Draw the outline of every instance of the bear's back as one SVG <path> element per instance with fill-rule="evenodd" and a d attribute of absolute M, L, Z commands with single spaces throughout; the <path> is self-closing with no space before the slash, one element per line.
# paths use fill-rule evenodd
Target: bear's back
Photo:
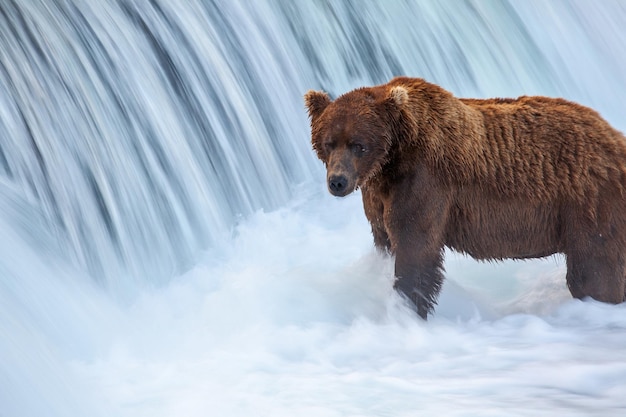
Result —
<path fill-rule="evenodd" d="M 474 152 L 478 163 L 475 168 L 482 171 L 480 180 L 493 184 L 499 193 L 523 195 L 541 200 L 552 199 L 559 195 L 570 195 L 582 200 L 597 195 L 599 187 L 606 185 L 622 193 L 626 178 L 626 140 L 622 134 L 613 128 L 594 110 L 563 99 L 538 96 L 525 96 L 515 99 L 459 99 L 464 105 L 482 114 L 483 134 L 472 143 L 470 152 Z"/>

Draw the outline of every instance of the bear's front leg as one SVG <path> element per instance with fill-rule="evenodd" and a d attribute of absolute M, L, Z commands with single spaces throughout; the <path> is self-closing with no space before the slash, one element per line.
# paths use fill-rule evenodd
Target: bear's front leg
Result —
<path fill-rule="evenodd" d="M 395 255 L 395 271 L 396 281 L 394 287 L 402 292 L 416 305 L 418 314 L 424 319 L 433 311 L 443 280 L 443 260 L 444 234 L 452 202 L 451 191 L 445 184 L 440 183 L 436 177 L 423 165 L 416 165 L 414 174 L 399 177 L 391 189 L 389 199 L 385 202 L 384 223 L 391 242 L 391 250 Z"/>
<path fill-rule="evenodd" d="M 416 249 L 414 246 L 412 251 L 408 251 L 399 249 L 396 254 L 395 269 L 396 282 L 395 280 L 394 288 L 400 291 L 408 297 L 416 306 L 418 315 L 426 321 L 427 315 L 432 312 L 436 303 L 443 281 L 443 258 L 442 251 L 437 252 L 427 251 L 429 252 L 416 253 Z"/>

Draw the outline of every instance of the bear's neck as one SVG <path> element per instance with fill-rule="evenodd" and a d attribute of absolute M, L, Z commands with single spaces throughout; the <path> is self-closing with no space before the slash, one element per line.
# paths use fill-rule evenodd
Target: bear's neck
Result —
<path fill-rule="evenodd" d="M 433 172 L 442 178 L 465 183 L 480 177 L 480 162 L 477 157 L 482 154 L 479 149 L 483 141 L 479 139 L 484 136 L 484 126 L 482 114 L 468 106 L 448 92 L 437 86 L 430 85 L 439 91 L 431 91 L 427 88 L 415 95 L 410 96 L 413 109 L 407 131 L 416 132 L 412 135 L 403 135 L 403 140 L 409 140 L 400 147 L 410 146 L 415 148 L 412 155 L 417 155 L 421 162 L 427 164 Z M 397 155 L 404 155 L 407 151 L 402 151 Z"/>

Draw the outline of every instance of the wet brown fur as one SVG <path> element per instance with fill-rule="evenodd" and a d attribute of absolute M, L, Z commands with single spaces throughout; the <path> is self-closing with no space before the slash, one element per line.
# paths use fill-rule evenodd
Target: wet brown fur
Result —
<path fill-rule="evenodd" d="M 567 284 L 573 296 L 579 298 L 590 296 L 600 301 L 618 303 L 624 301 L 626 281 L 626 138 L 591 109 L 562 99 L 542 97 L 521 97 L 517 99 L 458 99 L 444 89 L 420 79 L 401 77 L 383 85 L 354 90 L 332 101 L 326 93 L 309 91 L 305 98 L 311 120 L 313 148 L 327 167 L 329 190 L 342 197 L 360 186 L 366 215 L 371 224 L 376 247 L 396 255 L 396 286 L 416 304 L 418 312 L 424 318 L 433 310 L 443 279 L 443 251 L 444 245 L 479 259 L 534 258 L 563 252 L 567 260 Z"/>

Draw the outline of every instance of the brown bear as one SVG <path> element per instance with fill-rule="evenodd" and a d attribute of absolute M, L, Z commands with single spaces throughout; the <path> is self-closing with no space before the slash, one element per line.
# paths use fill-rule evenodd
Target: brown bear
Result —
<path fill-rule="evenodd" d="M 515 99 L 464 99 L 422 79 L 398 77 L 383 85 L 356 89 L 333 100 L 324 92 L 308 91 L 304 97 L 311 121 L 313 148 L 327 168 L 327 183 L 330 194 L 342 197 L 360 187 L 366 216 L 371 225 L 376 247 L 395 255 L 395 286 L 415 304 L 419 315 L 424 319 L 432 312 L 443 281 L 443 255 L 445 246 L 480 260 L 491 260 L 535 258 L 561 253 L 566 256 L 568 288 L 575 298 L 591 297 L 602 302 L 619 303 L 625 300 L 626 272 L 626 139 L 594 110 L 563 99 L 525 96 Z"/>

